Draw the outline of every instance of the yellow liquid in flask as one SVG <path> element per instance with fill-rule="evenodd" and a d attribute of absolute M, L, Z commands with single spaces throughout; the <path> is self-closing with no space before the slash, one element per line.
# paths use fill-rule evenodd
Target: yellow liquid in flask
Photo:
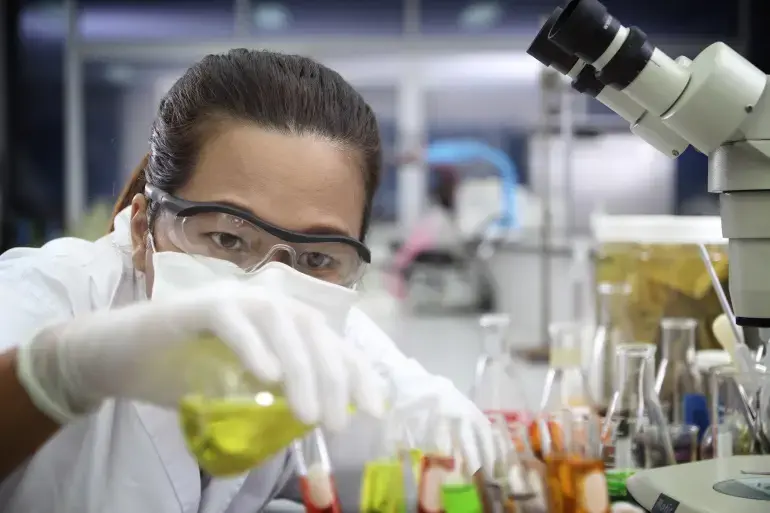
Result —
<path fill-rule="evenodd" d="M 297 420 L 279 390 L 265 386 L 244 370 L 237 356 L 217 337 L 203 336 L 186 345 L 182 350 L 169 353 L 159 364 L 183 366 L 189 371 L 190 389 L 201 392 L 184 396 L 178 405 L 183 434 L 189 450 L 203 470 L 213 476 L 221 477 L 237 475 L 249 471 L 287 447 L 294 440 L 304 436 L 313 428 Z"/>
<path fill-rule="evenodd" d="M 180 414 L 183 433 L 189 449 L 202 469 L 213 476 L 222 477 L 242 474 L 257 466 L 289 445 L 294 440 L 304 436 L 313 428 L 298 421 L 291 412 L 284 398 L 275 397 L 270 405 L 261 405 L 252 398 L 205 398 L 201 396 L 187 396 L 180 402 Z"/>

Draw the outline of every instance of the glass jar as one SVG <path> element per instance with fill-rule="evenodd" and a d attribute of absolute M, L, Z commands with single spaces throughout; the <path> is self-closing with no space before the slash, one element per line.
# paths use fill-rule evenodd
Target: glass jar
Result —
<path fill-rule="evenodd" d="M 710 328 L 714 320 L 722 311 L 696 244 L 668 243 L 640 243 L 630 242 L 602 243 L 597 252 L 596 282 L 627 282 L 632 287 L 628 303 L 628 311 L 634 340 L 659 344 L 658 326 L 663 317 L 683 317 L 695 319 L 698 323 L 696 342 L 699 349 L 721 349 Z M 712 262 L 725 288 L 727 288 L 728 270 L 727 245 L 713 244 L 707 246 Z M 627 238 L 632 239 L 634 234 L 632 229 Z"/>

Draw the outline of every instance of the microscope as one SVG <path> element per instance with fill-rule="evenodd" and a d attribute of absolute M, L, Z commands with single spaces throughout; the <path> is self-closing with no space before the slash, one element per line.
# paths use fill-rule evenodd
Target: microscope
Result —
<path fill-rule="evenodd" d="M 758 328 L 764 343 L 770 334 L 770 89 L 767 75 L 722 42 L 713 43 L 692 60 L 685 57 L 673 59 L 656 47 L 638 27 L 625 27 L 597 0 L 572 0 L 552 13 L 527 52 L 542 63 L 569 77 L 575 90 L 592 96 L 629 122 L 632 132 L 673 159 L 690 146 L 709 156 L 709 191 L 719 194 L 723 235 L 728 239 L 730 297 L 738 325 Z M 770 509 L 770 456 L 736 456 L 642 471 L 627 480 L 628 491 L 641 506 L 651 512 L 680 513 L 767 513 Z M 758 412 L 769 423 L 768 412 Z"/>

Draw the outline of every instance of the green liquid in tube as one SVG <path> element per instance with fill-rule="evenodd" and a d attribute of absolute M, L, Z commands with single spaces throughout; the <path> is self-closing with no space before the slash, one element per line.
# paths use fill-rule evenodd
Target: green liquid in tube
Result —
<path fill-rule="evenodd" d="M 442 505 L 446 513 L 482 513 L 482 505 L 476 488 L 474 484 L 446 484 L 441 487 L 441 495 Z"/>

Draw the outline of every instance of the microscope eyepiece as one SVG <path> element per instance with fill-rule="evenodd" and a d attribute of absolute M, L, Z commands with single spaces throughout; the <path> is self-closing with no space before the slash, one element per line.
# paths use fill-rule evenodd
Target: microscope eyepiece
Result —
<path fill-rule="evenodd" d="M 549 33 L 552 27 L 564 9 L 557 7 L 541 28 L 526 52 L 547 67 L 551 67 L 563 74 L 567 75 L 575 66 L 579 61 L 579 57 L 570 52 L 566 51 L 549 39 Z"/>
<path fill-rule="evenodd" d="M 551 27 L 549 33 L 549 39 L 560 46 L 568 52 L 576 55 L 591 65 L 602 56 L 615 39 L 622 26 L 619 21 L 610 15 L 604 5 L 597 0 L 570 0 Z"/>

